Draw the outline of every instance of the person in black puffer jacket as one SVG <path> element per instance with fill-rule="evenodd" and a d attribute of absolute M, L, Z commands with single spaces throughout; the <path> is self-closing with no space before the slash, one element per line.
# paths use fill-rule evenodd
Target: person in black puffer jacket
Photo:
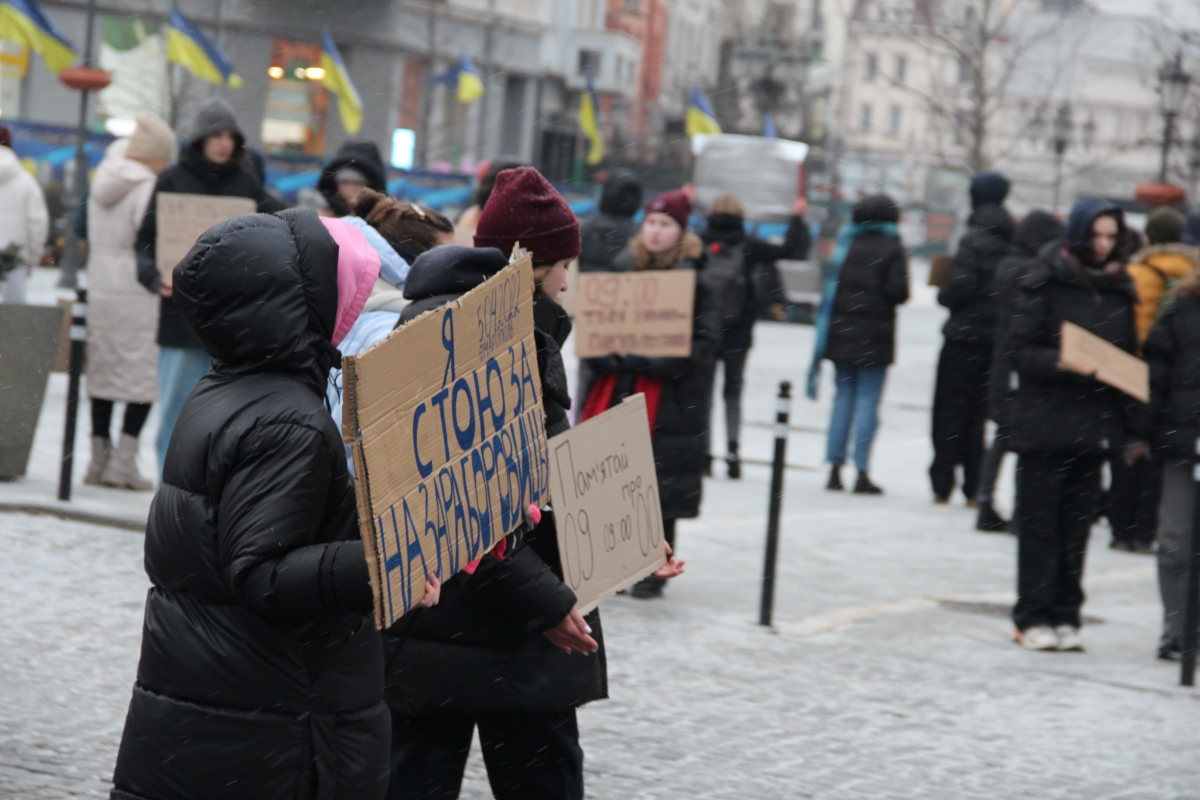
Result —
<path fill-rule="evenodd" d="M 787 317 L 784 307 L 786 298 L 775 262 L 782 259 L 802 260 L 807 257 L 810 238 L 803 214 L 806 204 L 803 198 L 797 198 L 782 246 L 745 235 L 744 207 L 735 195 L 727 194 L 717 198 L 710 209 L 706 228 L 701 237 L 708 251 L 708 264 L 702 275 L 721 304 L 721 337 L 717 358 L 723 365 L 723 398 L 726 420 L 728 477 L 735 479 L 740 478 L 739 449 L 743 376 L 755 321 L 766 312 L 777 321 L 785 321 Z"/>
<path fill-rule="evenodd" d="M 997 424 L 994 438 L 984 457 L 976 498 L 979 504 L 976 525 L 977 530 L 992 532 L 1008 532 L 1011 526 L 995 510 L 992 499 L 1003 455 L 1008 451 L 1008 421 L 1015 396 L 1015 384 L 1011 352 L 1006 351 L 1004 345 L 1011 322 L 1018 283 L 1032 268 L 1041 249 L 1051 242 L 1061 240 L 1065 231 L 1063 224 L 1047 211 L 1035 210 L 1028 213 L 1016 227 L 1009 254 L 997 266 L 993 282 L 996 306 L 996 324 L 990 373 L 988 405 L 989 416 Z"/>
<path fill-rule="evenodd" d="M 387 785 L 390 720 L 383 699 L 383 654 L 372 616 L 373 599 L 340 432 L 322 402 L 327 373 L 340 358 L 333 342 L 354 322 L 366 293 L 339 298 L 339 247 L 312 211 L 288 211 L 275 215 L 248 215 L 226 220 L 205 233 L 174 272 L 174 297 L 181 315 L 213 359 L 213 370 L 200 381 L 179 416 L 146 529 L 145 564 L 150 581 L 137 677 L 114 770 L 112 800 L 186 800 L 221 797 L 383 798 Z M 346 273 L 374 283 L 369 266 L 346 264 Z"/>
<path fill-rule="evenodd" d="M 231 106 L 223 98 L 211 98 L 201 105 L 193 122 L 192 131 L 182 148 L 178 162 L 160 174 L 138 231 L 135 245 L 139 281 L 150 291 L 161 295 L 158 340 L 159 348 L 160 426 L 156 442 L 160 471 L 175 421 L 186 398 L 196 383 L 210 368 L 209 357 L 176 308 L 169 285 L 164 285 L 156 261 L 157 216 L 156 201 L 159 192 L 242 197 L 255 200 L 258 211 L 266 213 L 282 210 L 283 205 L 268 195 L 247 163 L 244 135 L 240 129 Z"/>
<path fill-rule="evenodd" d="M 853 424 L 854 460 L 858 472 L 854 493 L 870 495 L 881 494 L 883 490 L 871 481 L 868 473 L 870 452 L 877 427 L 877 413 L 888 366 L 894 362 L 896 307 L 909 298 L 907 257 L 896 230 L 901 210 L 887 195 L 874 195 L 858 201 L 854 206 L 849 231 L 857 231 L 845 254 L 836 285 L 831 287 L 834 298 L 829 312 L 828 337 L 820 357 L 834 362 L 837 389 L 827 439 L 826 460 L 832 465 L 826 489 L 837 491 L 844 488 L 841 476 Z M 809 373 L 818 374 L 819 362 L 815 359 Z M 815 383 L 809 395 L 815 399 Z"/>
<path fill-rule="evenodd" d="M 1011 355 L 1018 382 L 1009 422 L 1012 449 L 1019 454 L 1017 473 L 1018 599 L 1013 614 L 1018 641 L 1031 650 L 1080 649 L 1080 609 L 1084 599 L 1081 583 L 1088 536 L 1098 506 L 1101 464 L 1112 453 L 1131 460 L 1145 456 L 1148 448 L 1131 434 L 1141 412 L 1140 404 L 1117 389 L 1059 367 L 1061 327 L 1069 321 L 1131 354 L 1138 350 L 1133 307 L 1137 299 L 1121 247 L 1124 224 L 1121 209 L 1106 201 L 1087 197 L 1076 203 L 1069 216 L 1065 246 L 1055 241 L 1042 249 L 1034 267 L 1021 279 L 1004 348 Z"/>
<path fill-rule="evenodd" d="M 610 270 L 615 257 L 622 252 L 638 231 L 638 225 L 633 219 L 642 205 L 642 186 L 634 175 L 624 172 L 615 172 L 604 183 L 602 190 L 597 214 L 584 219 L 581 224 L 581 253 L 579 257 L 579 269 L 584 272 Z"/>
<path fill-rule="evenodd" d="M 464 571 L 445 583 L 440 604 L 401 623 L 385 640 L 388 660 L 386 695 L 393 717 L 391 798 L 458 797 L 473 732 L 477 726 L 493 795 L 501 800 L 544 797 L 583 800 L 583 752 L 579 743 L 576 707 L 607 696 L 606 663 L 598 609 L 583 617 L 576 608 L 576 596 L 562 580 L 554 516 L 548 512 L 528 536 L 509 536 L 469 574 Z M 414 301 L 402 312 L 401 324 L 452 300 L 505 267 L 515 241 L 532 252 L 538 289 L 535 295 L 534 320 L 548 435 L 565 429 L 570 401 L 558 348 L 570 332 L 570 321 L 540 287 L 547 281 L 562 283 L 567 264 L 579 254 L 579 225 L 565 202 L 535 169 L 526 167 L 501 171 L 476 229 L 477 248 L 443 245 L 417 258 L 406 281 L 405 295 Z"/>
<path fill-rule="evenodd" d="M 1164 612 L 1158 656 L 1164 659 L 1179 659 L 1181 651 L 1187 590 L 1188 549 L 1193 522 L 1195 484 L 1192 472 L 1194 456 L 1200 436 L 1200 275 L 1194 273 L 1177 284 L 1173 300 L 1162 309 L 1144 345 L 1143 352 L 1150 369 L 1151 400 L 1149 412 L 1139 431 L 1150 438 L 1157 454 L 1163 458 L 1162 491 L 1159 507 L 1158 545 L 1156 552 L 1160 593 Z"/>
<path fill-rule="evenodd" d="M 932 414 L 932 438 L 935 456 L 929 472 L 936 503 L 946 503 L 955 488 L 957 467 L 963 467 L 962 490 L 969 504 L 974 504 L 982 465 L 989 376 L 997 317 L 993 279 L 999 262 L 1008 255 L 1015 222 L 1002 206 L 1010 184 L 1000 173 L 986 172 L 975 175 L 971 185 L 972 215 L 954 258 L 947 283 L 939 289 L 938 302 L 952 312 L 943 329 L 944 343 L 939 359 Z"/>
<path fill-rule="evenodd" d="M 346 141 L 323 169 L 316 187 L 326 201 L 332 213 L 339 217 L 351 215 L 354 201 L 359 191 L 365 188 L 387 195 L 387 181 L 386 172 L 378 146 L 370 140 Z"/>

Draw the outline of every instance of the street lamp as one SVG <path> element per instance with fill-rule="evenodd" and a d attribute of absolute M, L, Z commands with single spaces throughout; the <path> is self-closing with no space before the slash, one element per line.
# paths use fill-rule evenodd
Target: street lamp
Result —
<path fill-rule="evenodd" d="M 1055 155 L 1055 173 L 1053 191 L 1053 208 L 1056 212 L 1059 207 L 1062 172 L 1062 166 L 1065 154 L 1071 143 L 1073 127 L 1071 108 L 1069 102 L 1063 101 L 1059 106 L 1053 122 L 1053 129 L 1052 144 Z"/>
<path fill-rule="evenodd" d="M 732 51 L 731 72 L 735 80 L 745 81 L 753 91 L 760 116 L 764 123 L 769 119 L 774 119 L 794 87 L 797 94 L 803 96 L 807 65 L 809 60 L 807 52 L 793 47 L 784 42 L 775 34 L 762 35 L 756 43 L 736 46 Z"/>
<path fill-rule="evenodd" d="M 1178 51 L 1174 58 L 1166 63 L 1159 71 L 1159 88 L 1161 108 L 1163 119 L 1163 133 L 1159 181 L 1166 183 L 1168 176 L 1168 161 L 1171 148 L 1175 120 L 1179 113 L 1191 78 L 1182 68 L 1182 54 Z"/>

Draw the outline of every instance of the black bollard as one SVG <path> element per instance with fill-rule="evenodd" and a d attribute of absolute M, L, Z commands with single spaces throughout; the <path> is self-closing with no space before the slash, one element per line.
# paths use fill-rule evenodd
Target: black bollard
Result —
<path fill-rule="evenodd" d="M 771 483 L 765 559 L 764 563 L 760 617 L 760 625 L 771 626 L 779 530 L 779 523 L 783 494 L 783 482 L 789 417 L 791 382 L 782 380 L 779 385 L 776 414 L 774 450 Z"/>
<path fill-rule="evenodd" d="M 1198 626 L 1200 628 L 1200 438 L 1196 444 L 1196 457 L 1193 468 L 1194 489 L 1193 520 L 1188 552 L 1187 592 L 1184 609 L 1183 634 L 1181 645 L 1181 686 L 1194 686 L 1197 654 Z"/>
<path fill-rule="evenodd" d="M 80 381 L 84 360 L 86 340 L 87 290 L 83 288 L 76 289 L 77 299 L 72 306 L 72 319 L 70 330 L 69 378 L 58 498 L 63 501 L 70 501 Z"/>

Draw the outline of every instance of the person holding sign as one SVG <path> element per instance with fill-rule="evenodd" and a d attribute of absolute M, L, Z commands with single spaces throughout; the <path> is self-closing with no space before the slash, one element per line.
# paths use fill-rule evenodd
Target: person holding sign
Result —
<path fill-rule="evenodd" d="M 720 334 L 720 308 L 703 280 L 696 280 L 693 307 L 693 325 L 690 356 L 667 358 L 612 354 L 583 361 L 578 396 L 583 399 L 581 421 L 600 414 L 636 392 L 645 394 L 661 498 L 665 540 L 674 548 L 676 519 L 698 517 L 704 477 L 709 458 L 708 445 L 713 371 Z M 706 262 L 701 240 L 687 230 L 690 204 L 683 192 L 675 191 L 660 195 L 649 202 L 640 233 L 613 263 L 612 271 L 704 270 Z M 630 593 L 637 598 L 661 598 L 665 580 L 653 574 L 634 586 Z"/>
<path fill-rule="evenodd" d="M 147 524 L 145 563 L 150 580 L 139 668 L 113 776 L 114 799 L 244 796 L 383 800 L 387 785 L 390 718 L 383 700 L 383 651 L 373 623 L 373 591 L 341 438 L 322 401 L 327 373 L 339 356 L 336 346 L 352 325 L 377 277 L 379 262 L 356 229 L 338 220 L 320 220 L 312 210 L 238 216 L 211 228 L 173 273 L 173 296 L 182 319 L 213 359 L 213 370 L 199 382 L 181 412 Z M 426 605 L 437 600 L 437 582 L 427 586 Z"/>
<path fill-rule="evenodd" d="M 385 638 L 388 666 L 386 696 L 393 718 L 391 799 L 457 797 L 476 726 L 494 797 L 504 800 L 555 798 L 583 800 L 583 764 L 575 708 L 587 702 L 607 698 L 606 664 L 598 612 L 581 616 L 574 593 L 563 581 L 553 515 L 546 512 L 531 533 L 506 536 L 493 550 L 445 582 L 441 604 L 397 625 Z M 580 253 L 579 224 L 564 200 L 534 168 L 523 167 L 499 172 L 493 191 L 478 220 L 474 248 L 451 245 L 431 249 L 416 260 L 406 282 L 405 294 L 412 302 L 401 315 L 401 324 L 452 302 L 506 267 L 516 244 L 532 253 L 536 285 L 534 323 L 547 433 L 564 428 L 570 402 L 558 348 L 570 332 L 570 322 L 551 299 L 563 287 L 566 265 Z"/>
<path fill-rule="evenodd" d="M 182 318 L 172 298 L 171 282 L 160 271 L 157 256 L 158 225 L 157 196 L 162 193 L 250 198 L 261 212 L 274 212 L 283 207 L 268 194 L 258 179 L 246 165 L 245 137 L 238 124 L 232 107 L 223 98 L 213 97 L 200 106 L 176 164 L 168 168 L 159 175 L 138 230 L 136 243 L 138 280 L 149 290 L 161 296 L 158 333 L 159 363 L 160 427 L 157 440 L 159 465 L 162 469 L 175 421 L 186 398 L 198 381 L 210 368 L 209 356 Z"/>
<path fill-rule="evenodd" d="M 1147 446 L 1131 433 L 1141 405 L 1133 398 L 1089 375 L 1073 373 L 1062 366 L 1061 338 L 1064 324 L 1069 322 L 1130 354 L 1137 350 L 1133 308 L 1137 298 L 1125 267 L 1126 254 L 1120 247 L 1125 224 L 1120 208 L 1106 201 L 1087 197 L 1077 202 L 1069 215 L 1065 242 L 1046 246 L 1029 272 L 1020 279 L 1004 348 L 1011 353 L 1017 386 L 1014 406 L 1009 420 L 1012 449 L 1020 455 L 1017 469 L 1018 599 L 1013 612 L 1017 643 L 1031 650 L 1082 650 L 1080 609 L 1085 598 L 1081 586 L 1088 536 L 1099 502 L 1101 464 L 1111 453 L 1131 462 L 1148 454 Z"/>

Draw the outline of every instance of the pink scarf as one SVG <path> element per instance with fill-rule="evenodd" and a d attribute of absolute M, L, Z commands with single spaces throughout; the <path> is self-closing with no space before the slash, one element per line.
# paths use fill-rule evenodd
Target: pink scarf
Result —
<path fill-rule="evenodd" d="M 337 346 L 343 340 L 358 318 L 377 280 L 380 269 L 380 259 L 376 251 L 370 246 L 362 232 L 350 224 L 336 218 L 322 218 L 322 222 L 339 247 L 337 270 L 338 302 L 332 345 Z"/>

